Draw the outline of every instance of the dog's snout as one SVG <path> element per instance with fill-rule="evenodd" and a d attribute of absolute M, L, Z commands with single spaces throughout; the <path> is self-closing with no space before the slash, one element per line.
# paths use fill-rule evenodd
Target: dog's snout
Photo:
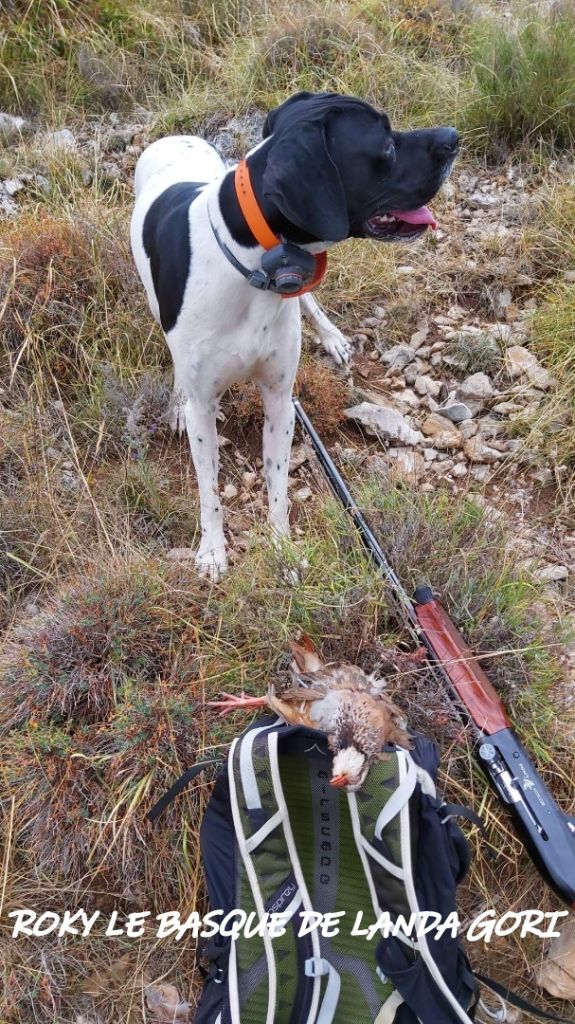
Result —
<path fill-rule="evenodd" d="M 459 135 L 455 128 L 451 127 L 444 127 L 434 130 L 432 141 L 432 153 L 439 158 L 444 159 L 454 156 L 457 152 L 459 147 Z"/>

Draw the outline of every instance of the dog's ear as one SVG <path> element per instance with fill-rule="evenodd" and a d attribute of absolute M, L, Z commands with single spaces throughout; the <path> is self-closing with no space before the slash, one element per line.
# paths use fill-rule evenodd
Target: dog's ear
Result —
<path fill-rule="evenodd" d="M 314 94 L 308 91 L 300 91 L 289 98 L 277 107 L 269 112 L 265 120 L 262 131 L 262 136 L 265 140 L 274 131 L 279 117 L 281 117 L 282 113 L 289 109 L 295 104 L 305 100 L 313 99 Z"/>
<path fill-rule="evenodd" d="M 330 154 L 326 139 L 325 120 L 315 119 L 308 121 L 296 121 L 283 132 L 270 148 L 263 176 L 263 195 L 272 200 L 287 219 L 302 230 L 306 230 L 320 240 L 336 242 L 347 238 L 350 226 L 345 192 L 338 169 Z"/>

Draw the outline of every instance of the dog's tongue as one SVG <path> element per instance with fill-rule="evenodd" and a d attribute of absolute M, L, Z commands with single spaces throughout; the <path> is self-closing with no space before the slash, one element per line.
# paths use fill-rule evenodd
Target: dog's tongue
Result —
<path fill-rule="evenodd" d="M 433 214 L 428 207 L 423 206 L 415 210 L 409 211 L 391 211 L 392 216 L 407 223 L 417 225 L 430 225 L 434 231 L 437 227 L 437 223 Z"/>

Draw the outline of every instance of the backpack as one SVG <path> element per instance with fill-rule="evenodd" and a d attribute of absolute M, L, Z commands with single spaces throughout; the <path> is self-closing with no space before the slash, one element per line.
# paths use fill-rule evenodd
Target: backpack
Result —
<path fill-rule="evenodd" d="M 211 937 L 202 951 L 209 964 L 194 1024 L 418 1024 L 469 1024 L 474 1018 L 479 989 L 458 938 L 450 931 L 418 937 L 379 933 L 371 940 L 351 933 L 359 910 L 366 927 L 388 912 L 391 920 L 433 910 L 444 920 L 456 910 L 456 890 L 471 861 L 466 839 L 435 791 L 439 757 L 437 745 L 416 733 L 411 752 L 391 746 L 371 768 L 359 792 L 348 793 L 330 786 L 332 756 L 324 734 L 274 718 L 259 719 L 234 741 L 207 806 L 199 836 L 210 906 L 227 914 L 238 908 L 261 917 L 267 912 L 285 915 L 286 933 L 273 938 L 265 934 Z M 343 912 L 337 934 L 325 938 L 319 929 L 301 935 L 302 911 Z"/>

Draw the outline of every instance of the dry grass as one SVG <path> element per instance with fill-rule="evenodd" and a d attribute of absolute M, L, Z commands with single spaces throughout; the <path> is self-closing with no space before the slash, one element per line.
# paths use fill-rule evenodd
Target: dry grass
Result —
<path fill-rule="evenodd" d="M 269 108 L 279 102 L 286 94 L 301 89 L 337 91 L 359 95 L 388 112 L 393 122 L 402 126 L 444 123 L 455 118 L 459 103 L 460 83 L 456 73 L 439 60 L 427 62 L 408 50 L 392 49 L 389 42 L 367 30 L 360 22 L 342 22 L 295 12 L 282 30 L 260 36 L 235 40 L 224 50 L 223 59 L 226 70 L 226 85 L 235 108 L 246 109 L 246 103 Z"/>
<path fill-rule="evenodd" d="M 572 141 L 572 69 L 575 46 L 575 27 L 568 6 L 558 6 L 550 15 L 540 14 L 533 8 L 515 4 L 508 19 L 475 15 L 470 5 L 454 5 L 438 0 L 391 0 L 385 3 L 301 3 L 288 13 L 272 0 L 261 0 L 256 4 L 166 0 L 158 7 L 147 0 L 109 0 L 75 6 L 67 0 L 9 4 L 0 53 L 0 107 L 22 111 L 41 110 L 57 121 L 65 110 L 109 109 L 144 102 L 153 109 L 167 102 L 180 110 L 189 98 L 189 115 L 197 124 L 223 106 L 233 114 L 259 104 L 267 108 L 297 88 L 330 89 L 355 93 L 387 108 L 395 121 L 406 123 L 458 122 L 468 133 L 469 143 L 494 153 L 519 141 L 564 146 Z"/>
<path fill-rule="evenodd" d="M 533 319 L 533 348 L 554 374 L 555 384 L 536 414 L 523 420 L 518 426 L 527 438 L 527 443 L 546 451 L 552 463 L 559 468 L 560 487 L 563 493 L 564 512 L 568 522 L 575 505 L 575 439 L 574 435 L 575 413 L 575 285 L 562 285 L 554 288 L 547 293 L 544 302 Z"/>
<path fill-rule="evenodd" d="M 6 818 L 9 864 L 5 911 L 28 904 L 41 909 L 64 903 L 91 911 L 190 909 L 203 906 L 196 835 L 208 785 L 200 782 L 173 806 L 153 831 L 145 822 L 146 811 L 183 768 L 208 754 L 222 750 L 245 716 L 226 726 L 205 711 L 205 699 L 225 689 L 259 691 L 285 667 L 288 642 L 304 628 L 326 655 L 390 672 L 385 652 L 400 639 L 390 618 L 385 589 L 361 553 L 341 510 L 330 501 L 299 520 L 306 540 L 285 555 L 307 565 L 302 582 L 287 589 L 278 574 L 279 562 L 265 538 L 255 539 L 225 584 L 214 587 L 200 581 L 193 570 L 115 546 L 115 555 L 94 544 L 81 577 L 69 577 L 41 606 L 36 617 L 24 617 L 8 632 L 0 659 L 0 789 Z M 544 744 L 552 727 L 549 700 L 560 673 L 552 658 L 553 637 L 544 635 L 532 614 L 534 595 L 502 553 L 504 538 L 471 501 L 458 504 L 399 490 L 383 495 L 374 481 L 362 498 L 406 581 L 433 577 L 459 622 L 479 648 L 492 657 L 486 663 L 517 712 L 537 709 L 537 734 L 527 728 L 527 738 Z M 126 967 L 114 976 L 99 932 L 83 944 L 51 940 L 10 944 L 4 923 L 4 1012 L 8 1021 L 28 1021 L 28 999 L 40 1011 L 47 986 L 57 1019 L 69 1020 L 74 1008 L 95 1006 L 101 1020 L 131 1020 L 129 1004 L 141 997 L 143 983 L 168 972 L 186 994 L 193 978 L 191 939 L 179 951 L 154 941 L 152 929 L 138 945 L 118 941 L 116 958 Z M 448 752 L 450 787 L 470 799 L 469 761 L 461 751 L 462 733 L 455 717 L 446 711 L 445 696 L 411 673 L 398 677 L 390 675 L 390 686 L 414 723 L 440 741 Z M 494 844 L 509 849 L 509 825 L 491 800 L 485 809 Z M 539 899 L 542 885 L 523 855 L 520 869 Z M 489 870 L 480 854 L 474 876 L 480 887 Z M 519 868 L 507 851 L 508 873 Z M 553 735 L 554 749 L 563 749 L 560 735 Z M 474 776 L 477 804 L 483 788 Z M 465 901 L 478 901 L 476 885 Z"/>
<path fill-rule="evenodd" d="M 33 405 L 22 404 L 15 413 L 3 412 L 1 417 L 0 450 L 0 629 L 6 626 L 17 609 L 27 602 L 33 603 L 35 599 L 75 565 L 97 530 L 97 520 L 88 490 L 82 486 L 72 470 L 74 453 L 70 448 L 62 418 L 41 415 Z"/>
<path fill-rule="evenodd" d="M 350 396 L 349 388 L 335 370 L 328 366 L 310 359 L 304 359 L 298 371 L 294 389 L 294 393 L 299 397 L 323 436 L 330 439 L 335 435 L 344 418 L 344 409 L 349 406 Z M 259 454 L 264 415 L 262 401 L 257 387 L 253 382 L 233 387 L 228 400 L 224 402 L 224 410 L 229 416 L 223 429 L 225 434 L 241 437 L 249 443 L 254 453 Z"/>
<path fill-rule="evenodd" d="M 543 623 L 533 616 L 533 607 L 537 600 L 537 592 L 530 574 L 518 567 L 514 556 L 507 546 L 506 528 L 500 520 L 492 520 L 481 511 L 472 498 L 454 503 L 449 495 L 441 492 L 414 500 L 412 492 L 399 489 L 386 494 L 375 488 L 370 491 L 368 498 L 371 515 L 380 536 L 388 538 L 387 545 L 392 563 L 410 590 L 423 582 L 432 585 L 475 650 L 483 654 L 482 663 L 520 722 L 526 708 L 531 712 L 538 706 L 539 725 L 543 725 L 543 710 L 551 727 L 555 720 L 553 705 L 546 699 L 547 690 L 559 681 L 560 672 L 550 653 L 561 645 L 561 626 L 558 622 L 555 637 L 547 635 Z"/>
<path fill-rule="evenodd" d="M 31 219 L 28 224 L 19 222 L 5 237 L 2 264 L 3 318 L 3 348 L 2 377 L 13 382 L 16 375 L 41 361 L 47 379 L 56 378 L 66 390 L 72 373 L 85 372 L 77 344 L 87 305 L 94 297 L 96 288 L 91 269 L 91 248 L 88 238 L 79 232 L 76 227 L 59 219 L 44 217 Z"/>
<path fill-rule="evenodd" d="M 66 0 L 32 0 L 28 2 L 10 3 L 6 12 L 0 51 L 0 107 L 28 112 L 48 111 L 54 119 L 61 118 L 66 108 L 95 109 L 123 108 L 148 97 L 161 95 L 192 84 L 202 65 L 205 47 L 203 35 L 210 37 L 215 21 L 210 4 L 200 4 L 186 16 L 181 4 L 167 0 L 159 5 L 146 2 L 131 3 L 120 0 L 74 4 Z"/>
<path fill-rule="evenodd" d="M 94 384 L 98 367 L 112 361 L 120 375 L 137 370 L 147 358 L 165 359 L 165 349 L 160 336 L 152 334 L 148 313 L 128 247 L 127 219 L 121 210 L 112 211 L 90 204 L 59 215 L 45 214 L 23 217 L 5 231 L 0 248 L 0 272 L 3 290 L 0 372 L 2 381 L 18 392 L 33 387 L 37 395 L 58 393 L 70 397 L 85 393 Z"/>
<path fill-rule="evenodd" d="M 126 242 L 131 194 L 124 180 L 105 183 L 100 153 L 48 153 L 31 140 L 0 154 L 2 178 L 30 170 L 49 179 L 27 187 L 19 217 L 0 229 L 0 861 L 0 901 L 0 1019 L 8 1024 L 133 1022 L 145 1020 L 144 987 L 163 977 L 193 1002 L 198 983 L 193 943 L 157 943 L 149 930 L 141 942 L 113 939 L 10 941 L 6 914 L 17 907 L 155 910 L 204 908 L 197 832 L 210 781 L 197 781 L 152 831 L 144 813 L 180 771 L 205 753 L 222 750 L 246 717 L 225 725 L 205 711 L 205 698 L 227 688 L 260 691 L 284 668 L 289 641 L 303 628 L 327 656 L 383 669 L 413 722 L 441 742 L 450 794 L 482 812 L 500 857 L 494 868 L 480 849 L 462 904 L 470 913 L 484 901 L 503 910 L 550 904 L 539 878 L 476 770 L 459 723 L 440 693 L 415 674 L 395 676 L 385 652 L 403 639 L 390 614 L 386 592 L 359 550 L 342 510 L 320 498 L 294 511 L 296 541 L 279 556 L 270 547 L 260 511 L 238 501 L 227 514 L 235 570 L 216 587 L 199 580 L 189 564 L 166 560 L 169 547 L 193 547 L 197 525 L 196 491 L 188 451 L 165 429 L 170 380 L 166 346 L 152 323 Z M 517 97 L 506 91 L 498 107 L 473 64 L 472 46 L 486 27 L 438 0 L 299 4 L 288 12 L 269 0 L 74 3 L 9 0 L 0 58 L 0 106 L 42 114 L 52 126 L 92 112 L 143 105 L 152 118 L 149 138 L 165 131 L 217 127 L 239 114 L 238 147 L 244 149 L 256 115 L 299 87 L 352 91 L 386 108 L 400 127 L 454 121 L 485 146 L 484 124 L 497 148 L 513 143 Z M 430 579 L 484 660 L 559 798 L 568 799 L 574 770 L 569 710 L 557 715 L 561 632 L 532 578 L 517 566 L 502 528 L 490 522 L 472 499 L 355 484 L 406 585 Z M 491 294 L 502 276 L 490 263 L 504 253 L 484 245 L 476 271 L 461 267 L 462 247 L 448 251 L 432 240 L 415 252 L 352 241 L 334 251 L 320 301 L 350 335 L 380 302 L 389 314 L 376 344 L 405 341 L 420 321 L 461 299 L 475 315 L 492 315 Z M 541 197 L 541 220 L 508 255 L 539 278 L 570 270 L 575 247 L 573 184 L 568 178 Z M 573 400 L 573 288 L 552 288 L 534 324 L 534 347 L 558 378 L 555 411 Z M 298 379 L 299 393 L 325 439 L 336 440 L 349 395 L 342 377 L 311 356 L 308 345 Z M 261 441 L 257 393 L 248 387 L 226 406 L 223 483 L 255 465 Z M 546 22 L 514 57 L 521 73 L 556 54 L 557 28 Z M 488 967 L 513 981 L 541 951 L 510 942 L 498 947 Z M 558 433 L 539 421 L 538 443 L 561 460 L 574 458 L 570 423 L 562 419 Z M 493 343 L 453 344 L 467 371 L 500 365 Z M 550 112 L 563 80 L 521 98 L 530 117 L 542 96 Z M 499 69 L 508 33 L 497 27 L 487 67 Z M 553 116 L 546 123 L 545 144 L 566 145 Z M 280 572 L 286 560 L 303 578 L 287 587 Z M 135 153 L 122 164 L 129 177 Z"/>
<path fill-rule="evenodd" d="M 533 350 L 553 374 L 555 384 L 535 414 L 519 419 L 515 425 L 516 431 L 526 437 L 529 444 L 544 451 L 557 470 L 563 498 L 563 511 L 567 522 L 571 520 L 575 497 L 575 449 L 573 441 L 573 424 L 575 413 L 575 394 L 573 386 L 573 356 L 575 337 L 575 289 L 571 281 L 575 257 L 575 181 L 571 174 L 553 174 L 538 192 L 535 205 L 536 218 L 526 229 L 522 239 L 524 257 L 542 282 L 538 292 L 538 308 L 531 324 Z"/>
<path fill-rule="evenodd" d="M 503 365 L 503 355 L 502 346 L 496 337 L 490 334 L 476 335 L 472 337 L 462 332 L 446 346 L 445 354 L 456 361 L 456 369 L 463 377 L 480 372 L 485 372 L 496 377 Z"/>
<path fill-rule="evenodd" d="M 3 717 L 0 726 L 3 737 L 4 786 L 20 794 L 25 812 L 28 849 L 39 871 L 53 877 L 80 879 L 89 867 L 93 887 L 109 887 L 123 898 L 154 900 L 165 906 L 177 896 L 178 856 L 161 837 L 156 863 L 140 809 L 182 766 L 191 763 L 205 741 L 198 711 L 204 695 L 194 642 L 197 619 L 202 616 L 201 595 L 180 569 L 169 574 L 149 563 L 110 566 L 70 585 L 36 617 L 11 633 L 2 658 Z M 156 874 L 155 892 L 149 891 L 149 881 Z"/>
<path fill-rule="evenodd" d="M 374 656 L 372 630 L 385 627 L 386 607 L 381 586 L 356 551 L 339 552 L 336 538 L 309 522 L 306 531 L 310 568 L 304 582 L 290 592 L 278 576 L 279 563 L 266 542 L 257 542 L 225 587 L 210 587 L 191 569 L 130 554 L 107 556 L 105 550 L 92 549 L 92 565 L 55 592 L 36 617 L 25 619 L 8 633 L 0 661 L 3 718 L 0 724 L 0 794 L 7 816 L 14 800 L 13 828 L 4 830 L 5 855 L 10 863 L 4 913 L 17 907 L 80 906 L 92 911 L 191 909 L 202 906 L 197 832 L 206 789 L 201 782 L 172 808 L 154 831 L 146 824 L 145 813 L 172 780 L 199 757 L 221 749 L 231 730 L 204 712 L 206 698 L 238 685 L 260 692 L 302 627 L 352 659 Z M 37 980 L 48 973 L 58 1019 L 69 1019 L 78 992 L 94 972 L 105 975 L 107 955 L 100 937 L 81 945 L 45 939 L 43 943 L 10 944 L 6 916 L 0 927 L 4 977 L 2 1010 L 8 1020 L 27 1021 L 29 1002 L 42 1012 Z M 187 969 L 187 987 L 194 981 L 191 942 L 180 953 L 157 948 L 151 934 L 139 947 L 116 944 L 131 965 L 119 991 L 113 980 L 94 994 L 101 1019 L 128 1019 L 126 1003 L 140 984 L 144 961 L 149 978 L 157 978 L 165 965 L 172 979 Z"/>
<path fill-rule="evenodd" d="M 575 177 L 571 174 L 566 174 L 561 167 L 545 184 L 539 192 L 536 201 L 536 217 L 533 224 L 526 228 L 523 241 L 525 253 L 532 262 L 537 273 L 544 278 L 552 277 L 559 272 L 572 270 L 575 262 Z"/>

